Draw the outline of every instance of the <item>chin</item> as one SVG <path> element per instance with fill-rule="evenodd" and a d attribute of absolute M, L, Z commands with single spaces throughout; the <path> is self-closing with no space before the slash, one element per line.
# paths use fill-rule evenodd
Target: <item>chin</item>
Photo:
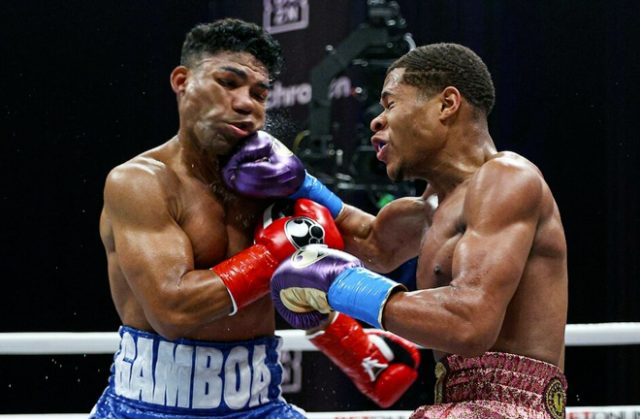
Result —
<path fill-rule="evenodd" d="M 236 142 L 230 140 L 219 133 L 214 133 L 209 139 L 208 144 L 208 148 L 213 152 L 218 155 L 226 155 L 231 154 L 234 149 Z"/>
<path fill-rule="evenodd" d="M 390 180 L 394 182 L 398 182 L 403 180 L 403 175 L 402 170 L 391 167 L 388 164 L 387 169 L 387 175 Z"/>

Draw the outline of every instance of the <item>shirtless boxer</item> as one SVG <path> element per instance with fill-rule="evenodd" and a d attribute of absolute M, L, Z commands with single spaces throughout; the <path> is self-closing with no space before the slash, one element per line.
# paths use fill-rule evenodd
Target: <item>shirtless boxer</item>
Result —
<path fill-rule="evenodd" d="M 172 71 L 170 81 L 178 102 L 179 130 L 175 137 L 113 169 L 106 179 L 100 232 L 107 254 L 110 287 L 115 306 L 122 322 L 120 348 L 114 357 L 109 384 L 93 410 L 92 417 L 134 417 L 157 418 L 206 416 L 221 418 L 303 418 L 305 413 L 282 400 L 280 386 L 283 371 L 279 359 L 280 339 L 274 336 L 275 323 L 273 306 L 269 293 L 269 280 L 278 263 L 304 244 L 321 243 L 340 249 L 344 244 L 327 208 L 305 199 L 296 200 L 288 217 L 263 221 L 262 214 L 272 201 L 242 198 L 224 187 L 220 169 L 234 148 L 265 124 L 265 105 L 271 78 L 276 76 L 281 62 L 279 45 L 258 27 L 232 18 L 196 27 L 186 37 L 179 66 Z M 417 353 L 415 345 L 385 333 L 382 339 L 369 337 L 354 319 L 344 316 L 327 336 L 339 341 L 349 331 L 357 343 L 350 351 L 333 344 L 337 360 L 353 370 L 352 379 L 367 378 L 358 386 L 380 404 L 395 401 L 416 377 L 415 367 L 388 360 L 394 352 L 381 352 L 392 344 L 396 350 Z M 378 376 L 370 379 L 358 363 L 367 356 L 388 361 Z"/>
<path fill-rule="evenodd" d="M 326 202 L 316 196 L 325 187 L 307 173 L 278 195 L 306 196 L 334 208 L 332 212 L 345 241 L 345 252 L 315 245 L 304 247 L 279 266 L 272 280 L 272 294 L 278 310 L 293 326 L 306 329 L 320 325 L 332 311 L 339 311 L 432 349 L 436 358 L 435 404 L 418 408 L 411 418 L 563 418 L 566 398 L 566 381 L 563 374 L 564 342 L 568 294 L 565 238 L 558 207 L 539 169 L 523 157 L 511 152 L 498 152 L 489 133 L 487 117 L 493 107 L 495 94 L 491 77 L 483 61 L 468 48 L 455 44 L 434 44 L 417 48 L 394 62 L 388 70 L 381 96 L 382 113 L 371 122 L 372 142 L 391 180 L 424 179 L 429 185 L 420 198 L 401 198 L 385 206 L 376 217 L 340 202 L 334 195 Z M 248 181 L 257 170 L 241 151 L 232 157 L 225 171 L 225 181 L 244 195 L 257 195 L 260 188 Z M 410 291 L 382 275 L 414 256 L 418 256 L 417 291 Z M 285 167 L 274 158 L 260 161 L 274 170 Z"/>

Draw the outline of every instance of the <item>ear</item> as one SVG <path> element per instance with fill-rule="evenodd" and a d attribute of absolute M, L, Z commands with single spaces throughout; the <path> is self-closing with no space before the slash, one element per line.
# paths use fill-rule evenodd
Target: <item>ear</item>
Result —
<path fill-rule="evenodd" d="M 179 94 L 183 93 L 186 88 L 186 82 L 188 78 L 189 72 L 190 71 L 187 67 L 183 66 L 177 66 L 171 73 L 170 77 L 170 81 L 172 89 L 175 93 L 179 95 Z"/>
<path fill-rule="evenodd" d="M 441 98 L 441 102 L 440 119 L 443 120 L 447 119 L 457 114 L 461 104 L 462 96 L 458 89 L 452 86 L 448 86 L 444 88 L 440 94 Z"/>

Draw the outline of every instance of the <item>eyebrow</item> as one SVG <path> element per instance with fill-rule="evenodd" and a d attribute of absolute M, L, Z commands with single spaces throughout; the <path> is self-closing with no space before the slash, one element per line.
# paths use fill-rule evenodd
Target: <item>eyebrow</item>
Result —
<path fill-rule="evenodd" d="M 388 90 L 384 90 L 381 94 L 379 103 L 382 105 L 383 102 L 388 99 L 389 96 L 393 96 L 393 93 L 389 92 Z"/>
<path fill-rule="evenodd" d="M 238 68 L 231 66 L 222 66 L 221 69 L 233 73 L 239 77 L 244 81 L 248 80 L 248 76 L 246 72 Z M 258 86 L 268 91 L 270 87 L 268 83 L 260 82 L 259 81 Z"/>

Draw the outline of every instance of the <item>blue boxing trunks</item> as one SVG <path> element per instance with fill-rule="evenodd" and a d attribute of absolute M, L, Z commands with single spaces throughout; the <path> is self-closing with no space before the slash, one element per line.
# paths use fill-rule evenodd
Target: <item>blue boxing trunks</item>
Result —
<path fill-rule="evenodd" d="M 90 414 L 90 418 L 189 418 L 204 417 L 233 419 L 238 418 L 305 418 L 304 411 L 285 402 L 281 395 L 282 368 L 279 359 L 280 337 L 268 337 L 247 341 L 223 342 L 212 342 L 183 339 L 169 341 L 156 334 L 128 327 L 123 325 L 119 331 L 121 338 L 119 350 L 115 353 L 108 385 Z"/>

